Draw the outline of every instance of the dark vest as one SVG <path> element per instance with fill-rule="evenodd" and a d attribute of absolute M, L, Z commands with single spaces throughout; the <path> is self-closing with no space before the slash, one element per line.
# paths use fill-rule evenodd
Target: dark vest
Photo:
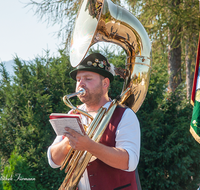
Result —
<path fill-rule="evenodd" d="M 98 159 L 96 159 L 88 164 L 87 168 L 88 172 L 88 174 L 91 190 L 122 190 L 120 189 L 127 190 L 138 190 L 136 180 L 135 171 L 131 172 L 129 172 L 114 168 L 109 166 Z M 101 138 L 100 143 L 101 143 L 107 146 L 114 147 L 115 147 L 116 142 L 115 141 L 115 133 L 118 125 L 121 120 L 123 114 L 125 110 L 125 108 L 119 107 L 117 107 L 105 131 Z"/>

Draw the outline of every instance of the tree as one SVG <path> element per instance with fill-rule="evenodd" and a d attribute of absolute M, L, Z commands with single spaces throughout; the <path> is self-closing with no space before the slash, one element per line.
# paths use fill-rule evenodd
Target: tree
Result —
<path fill-rule="evenodd" d="M 168 91 L 170 92 L 174 92 L 176 88 L 180 85 L 182 79 L 181 74 L 181 38 L 180 33 L 182 29 L 182 27 L 180 23 L 179 22 L 179 14 L 177 13 L 180 6 L 180 0 L 173 1 L 169 0 L 168 2 L 169 4 L 168 23 L 170 23 L 168 29 L 168 68 L 169 80 Z"/>
<path fill-rule="evenodd" d="M 0 111 L 1 109 L 0 116 L 1 117 L 0 124 L 0 138 L 1 144 L 0 149 L 2 166 L 5 166 L 15 147 L 17 148 L 17 154 L 27 160 L 27 166 L 30 170 L 32 175 L 36 180 L 37 189 L 56 189 L 62 181 L 64 173 L 58 170 L 54 170 L 49 167 L 46 155 L 47 148 L 52 142 L 55 137 L 55 134 L 49 122 L 49 114 L 53 112 L 68 112 L 69 110 L 62 101 L 62 97 L 70 92 L 74 92 L 75 87 L 74 82 L 69 77 L 69 71 L 72 69 L 69 63 L 68 57 L 60 50 L 61 57 L 57 58 L 49 58 L 47 52 L 47 57 L 39 57 L 32 61 L 28 62 L 22 61 L 17 57 L 15 59 L 15 76 L 11 80 L 5 71 L 1 82 L 0 95 Z M 76 99 L 71 101 L 76 104 Z"/>
<path fill-rule="evenodd" d="M 159 52 L 161 60 L 164 53 L 165 54 L 168 55 L 168 59 L 165 64 L 168 64 L 168 70 L 169 74 L 168 87 L 169 92 L 174 91 L 179 84 L 187 79 L 187 94 L 188 99 L 191 92 L 191 88 L 190 88 L 193 75 L 192 75 L 194 68 L 196 56 L 195 51 L 196 53 L 199 32 L 198 31 L 198 2 L 191 0 L 185 1 L 181 0 L 171 1 L 172 0 L 167 1 L 163 0 L 159 1 L 157 0 L 153 1 L 149 0 L 137 0 L 133 5 L 132 1 L 127 0 L 126 2 L 132 7 L 131 11 L 137 14 L 138 18 L 144 26 L 152 41 L 152 52 Z M 154 64 L 158 64 L 154 60 L 153 61 Z"/>
<path fill-rule="evenodd" d="M 165 189 L 166 190 L 188 190 L 197 189 L 197 185 L 199 182 L 200 173 L 199 162 L 200 157 L 197 154 L 200 144 L 196 143 L 189 131 L 189 125 L 191 118 L 192 106 L 188 104 L 185 98 L 187 92 L 183 89 L 177 88 L 175 92 L 169 94 L 166 90 L 168 77 L 167 69 L 162 70 L 163 61 L 158 64 L 153 66 L 149 88 L 147 96 L 141 108 L 137 113 L 140 122 L 141 130 L 141 154 L 138 168 L 142 189 L 155 190 Z"/>
<path fill-rule="evenodd" d="M 196 26 L 197 25 L 196 20 L 191 20 L 187 17 L 190 16 L 192 13 L 193 15 L 192 16 L 196 18 L 195 14 L 193 13 L 197 11 L 191 12 L 191 10 L 196 10 L 195 5 L 196 7 L 196 5 L 195 1 L 186 1 L 186 0 L 182 2 L 184 3 L 185 21 L 186 25 L 183 28 L 184 36 L 183 36 L 185 43 L 185 64 L 186 76 L 187 94 L 187 99 L 189 99 L 191 94 L 192 90 L 194 72 L 194 66 L 192 70 L 192 63 L 195 63 L 196 61 L 196 54 L 195 52 L 197 51 L 198 35 L 193 32 L 192 34 L 191 32 Z M 189 11 L 189 15 L 188 13 Z"/>
<path fill-rule="evenodd" d="M 35 190 L 36 188 L 35 182 L 35 178 L 32 177 L 31 172 L 28 166 L 27 165 L 26 159 L 24 158 L 20 155 L 18 155 L 18 151 L 15 149 L 14 149 L 8 161 L 9 161 L 9 164 L 5 166 L 5 167 L 2 178 L 3 178 L 3 188 L 4 190 L 19 189 L 26 189 Z M 4 179 L 5 177 L 5 181 Z"/>

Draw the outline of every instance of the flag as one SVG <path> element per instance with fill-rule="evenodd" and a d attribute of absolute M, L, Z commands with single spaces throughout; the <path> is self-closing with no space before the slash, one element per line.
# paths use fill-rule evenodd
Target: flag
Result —
<path fill-rule="evenodd" d="M 191 103 L 194 107 L 193 108 L 193 112 L 190 127 L 190 132 L 194 138 L 199 144 L 200 142 L 200 69 L 199 65 L 200 57 L 200 36 L 199 34 L 199 39 L 197 52 L 196 63 L 194 77 L 193 83 L 193 87 L 191 97 Z"/>

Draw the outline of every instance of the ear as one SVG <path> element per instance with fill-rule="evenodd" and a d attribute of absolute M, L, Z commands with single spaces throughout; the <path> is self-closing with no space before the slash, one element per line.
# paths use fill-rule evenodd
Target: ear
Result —
<path fill-rule="evenodd" d="M 103 88 L 109 88 L 110 82 L 111 81 L 107 78 L 104 78 L 102 81 Z"/>

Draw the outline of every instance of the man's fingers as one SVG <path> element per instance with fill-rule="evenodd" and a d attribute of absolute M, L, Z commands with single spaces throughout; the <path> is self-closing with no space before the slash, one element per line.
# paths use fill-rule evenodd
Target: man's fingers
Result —
<path fill-rule="evenodd" d="M 64 129 L 68 132 L 66 133 L 69 134 L 75 138 L 76 138 L 76 137 L 78 133 L 74 130 L 67 127 Z"/>

